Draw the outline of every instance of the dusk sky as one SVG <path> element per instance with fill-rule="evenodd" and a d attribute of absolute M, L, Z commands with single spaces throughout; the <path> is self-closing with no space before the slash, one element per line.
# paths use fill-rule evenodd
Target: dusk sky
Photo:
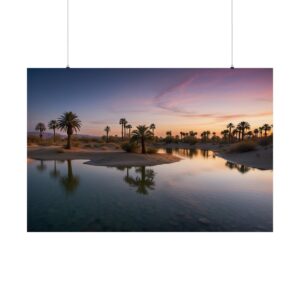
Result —
<path fill-rule="evenodd" d="M 107 125 L 111 127 L 111 135 L 120 134 L 121 130 L 118 119 L 125 118 L 134 127 L 141 124 L 149 125 L 154 122 L 156 126 L 156 135 L 165 136 L 165 131 L 172 130 L 173 135 L 192 130 L 199 132 L 206 130 L 219 132 L 224 129 L 229 122 L 236 124 L 241 121 L 249 121 L 252 130 L 266 123 L 272 124 L 272 90 L 273 80 L 272 69 L 128 69 L 28 69 L 28 131 L 34 131 L 35 125 L 39 122 L 43 122 L 46 126 L 50 120 L 57 119 L 64 111 L 71 111 L 77 114 L 82 121 L 82 128 L 80 133 L 101 136 L 105 134 L 104 129 Z"/>

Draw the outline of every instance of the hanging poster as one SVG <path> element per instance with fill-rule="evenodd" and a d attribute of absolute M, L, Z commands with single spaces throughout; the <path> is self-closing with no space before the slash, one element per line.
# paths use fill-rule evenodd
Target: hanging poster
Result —
<path fill-rule="evenodd" d="M 273 197 L 272 184 L 273 172 L 272 69 L 176 69 L 28 69 L 28 221 L 28 231 L 86 231 L 143 231 L 147 232 L 192 231 L 273 231 Z"/>

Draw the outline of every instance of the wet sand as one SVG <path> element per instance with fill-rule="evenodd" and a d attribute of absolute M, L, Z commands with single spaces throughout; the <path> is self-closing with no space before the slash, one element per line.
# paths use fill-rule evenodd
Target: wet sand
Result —
<path fill-rule="evenodd" d="M 113 150 L 108 147 L 105 149 L 91 149 L 73 148 L 70 150 L 63 149 L 60 147 L 51 146 L 47 147 L 28 147 L 28 158 L 42 160 L 67 160 L 84 159 L 88 160 L 86 164 L 98 166 L 151 166 L 163 164 L 167 164 L 176 162 L 180 161 L 180 158 L 169 154 L 147 154 L 127 153 L 122 150 L 118 149 Z"/>
<path fill-rule="evenodd" d="M 256 150 L 243 153 L 229 153 L 224 151 L 216 152 L 215 151 L 216 155 L 217 156 L 221 157 L 231 162 L 244 165 L 250 167 L 259 169 L 264 170 L 273 170 L 273 149 L 274 148 L 271 147 L 267 148 L 259 148 Z"/>

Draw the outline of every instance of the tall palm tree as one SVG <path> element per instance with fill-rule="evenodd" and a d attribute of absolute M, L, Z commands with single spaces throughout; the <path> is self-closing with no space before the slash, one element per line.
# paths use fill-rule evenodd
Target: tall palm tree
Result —
<path fill-rule="evenodd" d="M 125 118 L 125 121 L 123 125 L 124 127 L 124 137 L 126 137 L 126 130 L 128 122 Z"/>
<path fill-rule="evenodd" d="M 140 141 L 142 148 L 142 154 L 145 154 L 146 152 L 145 141 L 153 137 L 153 134 L 146 125 L 140 125 L 135 128 L 137 129 L 132 132 L 132 140 L 134 140 L 138 142 Z"/>
<path fill-rule="evenodd" d="M 68 139 L 67 140 L 67 149 L 71 149 L 71 136 L 73 135 L 74 131 L 76 132 L 80 130 L 81 125 L 81 121 L 75 113 L 71 112 L 65 112 L 59 117 L 58 122 L 58 128 L 63 131 L 67 132 Z"/>
<path fill-rule="evenodd" d="M 231 140 L 232 134 L 232 129 L 235 127 L 233 123 L 229 122 L 231 123 L 227 124 L 227 128 L 229 129 L 229 142 L 231 142 L 232 138 Z"/>
<path fill-rule="evenodd" d="M 260 138 L 261 136 L 262 138 L 263 130 L 264 130 L 263 127 L 259 127 Z"/>
<path fill-rule="evenodd" d="M 168 131 L 167 130 L 166 135 L 171 137 L 172 135 L 172 131 Z"/>
<path fill-rule="evenodd" d="M 131 137 L 131 130 L 132 126 L 133 125 L 130 124 L 126 125 L 127 130 L 128 128 L 129 136 L 129 140 Z"/>
<path fill-rule="evenodd" d="M 151 131 L 152 129 L 153 137 L 154 135 L 154 131 L 156 128 L 155 124 L 153 123 L 152 123 L 149 128 Z"/>
<path fill-rule="evenodd" d="M 241 139 L 241 132 L 242 132 L 240 124 L 238 124 L 236 128 L 236 129 L 238 140 L 239 142 Z"/>
<path fill-rule="evenodd" d="M 271 126 L 268 124 L 264 124 L 262 127 L 264 131 L 264 135 L 267 136 L 267 132 L 271 130 Z"/>
<path fill-rule="evenodd" d="M 56 132 L 57 127 L 58 129 L 58 122 L 55 120 L 51 120 L 48 124 L 48 128 L 51 130 L 53 130 L 53 135 L 54 133 L 53 137 L 55 142 Z"/>
<path fill-rule="evenodd" d="M 238 124 L 238 125 L 240 129 L 242 137 L 242 141 L 243 139 L 244 141 L 245 131 L 250 129 L 250 124 L 247 122 L 243 121 Z"/>
<path fill-rule="evenodd" d="M 120 126 L 121 124 L 122 130 L 122 134 L 121 135 L 123 141 L 124 135 L 124 127 L 127 122 L 125 118 L 121 118 L 119 121 Z"/>
<path fill-rule="evenodd" d="M 259 133 L 259 129 L 255 128 L 257 129 L 253 129 L 255 130 L 253 131 L 255 135 L 256 139 L 257 138 Z"/>
<path fill-rule="evenodd" d="M 45 124 L 40 122 L 36 125 L 35 130 L 40 132 L 39 135 L 39 136 L 42 140 L 43 134 L 43 133 L 46 129 L 45 125 L 43 125 Z"/>
<path fill-rule="evenodd" d="M 111 130 L 109 126 L 106 126 L 104 130 L 106 133 L 106 141 L 108 144 L 108 135 L 110 131 Z"/>

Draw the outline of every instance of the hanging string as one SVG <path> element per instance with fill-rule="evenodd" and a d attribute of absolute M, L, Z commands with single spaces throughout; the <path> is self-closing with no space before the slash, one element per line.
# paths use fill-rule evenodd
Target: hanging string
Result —
<path fill-rule="evenodd" d="M 233 60 L 233 36 L 234 38 L 233 33 L 233 0 L 231 0 L 231 69 L 234 69 Z"/>
<path fill-rule="evenodd" d="M 70 68 L 69 63 L 69 0 L 67 0 L 67 68 Z"/>

